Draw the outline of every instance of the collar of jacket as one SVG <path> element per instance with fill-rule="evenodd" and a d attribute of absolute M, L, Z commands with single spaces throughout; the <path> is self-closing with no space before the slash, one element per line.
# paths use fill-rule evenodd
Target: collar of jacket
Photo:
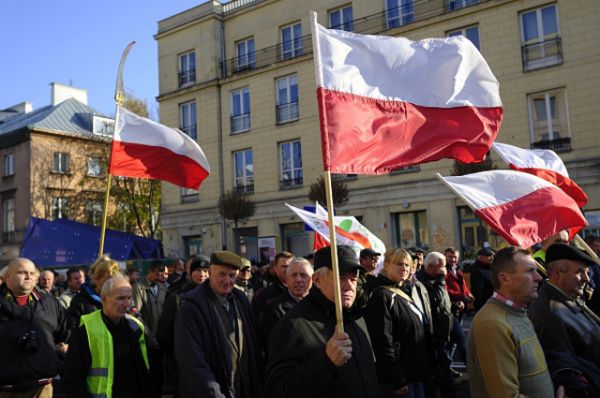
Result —
<path fill-rule="evenodd" d="M 335 308 L 335 304 L 328 299 L 320 290 L 317 286 L 313 286 L 309 292 L 309 296 L 316 304 L 319 307 L 326 313 L 328 317 L 333 317 L 334 319 L 336 315 Z M 344 323 L 358 319 L 361 317 L 360 311 L 352 306 L 350 309 L 343 308 L 343 315 Z"/>
<path fill-rule="evenodd" d="M 574 313 L 581 312 L 582 308 L 578 304 L 576 301 L 577 299 L 572 298 L 559 288 L 551 283 L 548 279 L 543 283 L 542 287 L 548 294 L 550 299 L 561 302 Z"/>
<path fill-rule="evenodd" d="M 445 286 L 445 277 L 441 277 L 441 274 L 440 277 L 441 278 L 433 277 L 426 272 L 422 267 L 421 269 L 417 271 L 417 279 L 421 281 L 423 283 L 435 284 L 437 281 L 440 285 Z"/>
<path fill-rule="evenodd" d="M 98 302 L 96 303 L 101 303 L 101 297 L 97 294 L 92 286 L 89 282 L 86 282 L 82 285 L 80 293 L 85 294 L 91 298 L 92 300 Z"/>

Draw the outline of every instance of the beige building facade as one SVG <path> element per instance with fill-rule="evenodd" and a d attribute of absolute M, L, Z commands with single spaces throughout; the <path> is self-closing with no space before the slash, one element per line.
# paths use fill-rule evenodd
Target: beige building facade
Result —
<path fill-rule="evenodd" d="M 361 33 L 401 36 L 414 40 L 463 34 L 480 49 L 500 83 L 505 118 L 497 140 L 524 148 L 550 148 L 559 152 L 573 178 L 591 198 L 584 211 L 591 225 L 586 233 L 600 232 L 600 104 L 593 98 L 600 88 L 600 26 L 600 9 L 596 0 L 569 1 L 519 0 L 397 0 L 355 1 L 239 0 L 224 4 L 210 1 L 159 22 L 156 37 L 158 43 L 160 122 L 180 128 L 196 139 L 208 157 L 212 172 L 197 193 L 164 183 L 161 221 L 166 256 L 186 256 L 192 253 L 207 253 L 223 248 L 246 251 L 247 256 L 261 263 L 260 249 L 271 245 L 305 256 L 312 248 L 312 237 L 283 203 L 309 207 L 308 188 L 322 172 L 321 148 L 309 16 L 309 10 L 317 11 L 320 24 Z M 355 216 L 390 247 L 418 246 L 439 250 L 453 245 L 469 253 L 487 243 L 496 248 L 504 243 L 435 178 L 433 173 L 452 174 L 453 161 L 445 160 L 397 171 L 385 176 L 342 176 L 350 191 L 350 201 L 336 212 Z M 235 232 L 230 220 L 222 220 L 216 205 L 223 192 L 234 189 L 244 192 L 256 203 L 256 215 L 242 222 Z M 502 168 L 506 166 L 492 153 L 495 166 Z"/>

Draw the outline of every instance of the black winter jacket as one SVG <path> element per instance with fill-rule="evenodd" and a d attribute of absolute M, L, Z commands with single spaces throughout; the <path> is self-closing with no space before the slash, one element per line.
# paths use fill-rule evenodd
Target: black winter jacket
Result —
<path fill-rule="evenodd" d="M 52 378 L 58 374 L 62 366 L 62 360 L 55 348 L 55 343 L 68 342 L 69 332 L 67 317 L 64 309 L 58 300 L 51 295 L 42 293 L 37 287 L 31 294 L 28 305 L 24 307 L 19 306 L 4 283 L 0 288 L 0 386 L 12 385 L 14 390 L 24 390 L 36 388 L 40 379 Z"/>
<path fill-rule="evenodd" d="M 471 286 L 471 291 L 474 297 L 474 306 L 477 311 L 482 308 L 487 301 L 493 294 L 493 286 L 491 280 L 491 273 L 490 266 L 477 261 L 474 262 L 470 278 Z"/>
<path fill-rule="evenodd" d="M 89 283 L 85 283 L 81 288 L 79 293 L 74 296 L 67 311 L 71 329 L 75 329 L 79 327 L 80 317 L 93 312 L 99 309 L 102 309 L 102 303 L 100 298 Z"/>
<path fill-rule="evenodd" d="M 431 375 L 431 360 L 433 351 L 428 342 L 429 338 L 429 332 L 424 326 L 423 322 L 416 313 L 417 307 L 411 297 L 402 290 L 392 281 L 381 274 L 377 277 L 381 285 L 373 290 L 367 307 L 365 311 L 365 317 L 376 359 L 376 367 L 380 382 L 393 386 L 395 390 L 408 384 L 428 381 Z M 426 314 L 421 313 L 421 317 L 427 322 Z"/>
<path fill-rule="evenodd" d="M 447 342 L 450 337 L 450 333 L 453 324 L 452 305 L 446 287 L 444 277 L 436 278 L 431 277 L 422 267 L 415 275 L 417 280 L 421 282 L 426 288 L 428 292 L 431 308 L 431 314 L 433 326 L 433 340 L 436 344 Z"/>
<path fill-rule="evenodd" d="M 263 312 L 262 338 L 268 348 L 269 339 L 270 335 L 276 326 L 289 310 L 291 310 L 298 302 L 290 295 L 288 291 L 285 291 L 271 301 L 269 305 L 267 305 Z"/>
<path fill-rule="evenodd" d="M 357 311 L 344 311 L 344 329 L 352 341 L 352 358 L 345 364 L 336 368 L 328 358 L 325 352 L 326 343 L 334 333 L 336 320 L 334 304 L 325 297 L 318 288 L 313 287 L 308 295 L 286 314 L 274 330 L 270 338 L 266 388 L 268 397 L 275 398 L 318 398 L 322 397 L 333 398 L 361 398 L 381 396 L 374 363 L 372 350 L 364 322 Z"/>
<path fill-rule="evenodd" d="M 257 339 L 249 303 L 244 293 L 234 288 L 231 293 L 232 299 L 239 314 L 238 323 L 242 327 L 244 344 L 242 350 L 242 355 L 246 355 L 248 360 L 248 379 L 244 381 L 250 391 L 243 393 L 234 391 L 231 354 L 227 335 L 218 312 L 220 304 L 208 281 L 183 295 L 180 307 L 175 319 L 175 354 L 179 368 L 180 397 L 204 397 L 233 398 L 242 395 L 246 398 L 263 398 L 262 377 L 262 366 L 257 350 Z"/>

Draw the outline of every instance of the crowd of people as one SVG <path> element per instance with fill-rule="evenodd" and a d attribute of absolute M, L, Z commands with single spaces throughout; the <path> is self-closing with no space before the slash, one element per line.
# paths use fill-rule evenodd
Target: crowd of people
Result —
<path fill-rule="evenodd" d="M 186 260 L 154 261 L 143 275 L 136 267 L 123 272 L 118 263 L 105 254 L 87 269 L 70 268 L 63 285 L 52 270 L 39 270 L 31 260 L 18 257 L 0 271 L 0 397 L 53 397 L 54 385 L 67 397 L 160 397 L 168 384 L 176 397 L 260 398 L 265 397 L 457 397 L 456 382 L 466 370 L 472 397 L 600 397 L 600 268 L 595 259 L 568 243 L 568 234 L 560 233 L 541 243 L 534 251 L 509 246 L 496 252 L 487 246 L 476 252 L 475 262 L 461 270 L 459 251 L 451 247 L 441 252 L 412 248 L 392 248 L 381 254 L 367 247 L 358 254 L 348 246 L 337 246 L 343 328 L 337 327 L 334 280 L 330 246 L 303 257 L 282 251 L 267 265 L 259 268 L 232 252 L 218 250 L 209 256 L 195 255 Z M 600 252 L 600 237 L 586 239 L 593 250 Z M 463 322 L 466 316 L 475 316 L 466 335 Z"/>

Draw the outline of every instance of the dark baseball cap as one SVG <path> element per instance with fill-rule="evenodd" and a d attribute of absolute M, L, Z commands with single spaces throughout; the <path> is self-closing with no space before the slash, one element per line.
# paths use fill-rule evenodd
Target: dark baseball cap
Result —
<path fill-rule="evenodd" d="M 550 264 L 550 262 L 562 259 L 578 261 L 587 265 L 592 265 L 596 263 L 589 255 L 582 251 L 574 247 L 567 244 L 560 243 L 556 243 L 551 245 L 546 252 L 545 262 Z"/>
<path fill-rule="evenodd" d="M 337 247 L 337 253 L 339 269 L 339 273 L 350 272 L 354 272 L 357 270 L 366 271 L 364 267 L 359 262 L 355 252 L 350 246 L 341 245 Z M 331 247 L 327 246 L 316 251 L 314 257 L 314 270 L 324 267 L 332 268 Z"/>
<path fill-rule="evenodd" d="M 481 248 L 477 253 L 477 255 L 486 256 L 492 256 L 494 255 L 494 251 L 492 249 L 488 248 Z"/>
<path fill-rule="evenodd" d="M 210 258 L 210 264 L 218 265 L 227 266 L 234 268 L 238 270 L 242 268 L 244 264 L 241 257 L 231 252 L 227 251 L 215 251 Z"/>
<path fill-rule="evenodd" d="M 375 252 L 373 249 L 369 248 L 365 248 L 360 251 L 360 258 L 370 258 L 378 256 L 382 255 L 380 254 L 382 253 Z"/>

